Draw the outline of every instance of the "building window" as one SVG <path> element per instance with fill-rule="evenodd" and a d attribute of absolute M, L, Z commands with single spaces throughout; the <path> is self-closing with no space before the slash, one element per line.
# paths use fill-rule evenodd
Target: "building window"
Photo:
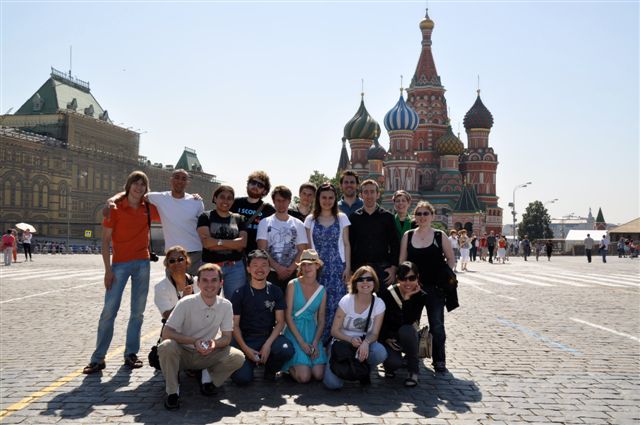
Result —
<path fill-rule="evenodd" d="M 67 190 L 66 186 L 63 186 L 60 190 L 60 200 L 59 205 L 60 211 L 67 211 L 67 204 L 68 200 L 67 195 Z"/>
<path fill-rule="evenodd" d="M 34 208 L 35 208 L 39 207 L 40 203 L 40 188 L 39 184 L 35 183 L 33 187 L 33 201 L 32 199 L 33 204 L 32 204 Z"/>
<path fill-rule="evenodd" d="M 22 189 L 21 184 L 20 182 L 16 182 L 15 191 L 15 206 L 17 207 L 21 207 L 22 205 Z"/>
<path fill-rule="evenodd" d="M 5 181 L 4 185 L 3 204 L 5 206 L 10 206 L 11 204 L 11 194 L 12 190 L 10 181 Z"/>

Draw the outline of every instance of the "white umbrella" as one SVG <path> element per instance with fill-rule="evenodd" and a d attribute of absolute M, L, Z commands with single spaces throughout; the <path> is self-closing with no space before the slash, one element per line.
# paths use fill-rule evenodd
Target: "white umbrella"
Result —
<path fill-rule="evenodd" d="M 14 226 L 20 230 L 24 231 L 28 230 L 32 233 L 36 233 L 36 231 L 35 227 L 29 224 L 22 222 L 17 224 Z"/>

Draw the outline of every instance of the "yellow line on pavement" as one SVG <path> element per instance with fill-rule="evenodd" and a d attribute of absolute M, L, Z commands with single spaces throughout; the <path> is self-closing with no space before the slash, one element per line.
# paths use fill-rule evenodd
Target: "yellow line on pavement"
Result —
<path fill-rule="evenodd" d="M 48 386 L 32 393 L 21 400 L 9 406 L 5 409 L 0 411 L 0 422 L 5 418 L 18 411 L 22 410 L 32 403 L 52 392 L 56 389 L 62 386 L 83 374 L 82 372 L 83 368 L 81 368 L 55 381 Z M 124 353 L 125 346 L 123 346 L 111 351 L 106 357 L 106 361 L 116 356 Z M 156 330 L 141 337 L 141 342 L 158 335 L 159 330 Z"/>

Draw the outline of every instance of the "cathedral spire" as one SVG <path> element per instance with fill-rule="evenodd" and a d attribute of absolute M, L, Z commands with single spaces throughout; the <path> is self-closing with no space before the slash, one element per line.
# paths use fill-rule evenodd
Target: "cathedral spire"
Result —
<path fill-rule="evenodd" d="M 425 18 L 421 21 L 419 26 L 422 33 L 422 50 L 410 87 L 422 87 L 427 86 L 438 87 L 442 87 L 439 75 L 437 73 L 431 49 L 432 42 L 431 39 L 431 35 L 435 24 L 429 17 L 427 8 Z"/>

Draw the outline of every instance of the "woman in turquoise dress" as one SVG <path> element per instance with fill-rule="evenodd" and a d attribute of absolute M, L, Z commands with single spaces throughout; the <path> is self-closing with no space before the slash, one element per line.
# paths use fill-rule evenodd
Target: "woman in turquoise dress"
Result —
<path fill-rule="evenodd" d="M 316 194 L 313 213 L 306 217 L 304 224 L 307 230 L 308 240 L 312 248 L 316 250 L 324 264 L 319 283 L 325 287 L 327 294 L 326 318 L 322 339 L 322 344 L 327 345 L 331 338 L 331 328 L 339 302 L 347 292 L 347 285 L 351 276 L 351 267 L 350 260 L 351 256 L 348 231 L 350 224 L 348 217 L 343 213 L 338 211 L 336 190 L 330 183 L 325 183 L 318 188 Z"/>
<path fill-rule="evenodd" d="M 319 381 L 323 379 L 325 365 L 328 360 L 320 341 L 325 323 L 326 292 L 324 286 L 320 285 L 317 280 L 318 272 L 323 264 L 317 252 L 311 248 L 302 252 L 298 268 L 299 277 L 290 281 L 287 286 L 286 297 L 287 308 L 285 318 L 287 326 L 283 334 L 293 343 L 295 350 L 294 356 L 282 367 L 282 371 L 290 373 L 291 377 L 299 383 L 307 383 L 313 378 Z"/>

